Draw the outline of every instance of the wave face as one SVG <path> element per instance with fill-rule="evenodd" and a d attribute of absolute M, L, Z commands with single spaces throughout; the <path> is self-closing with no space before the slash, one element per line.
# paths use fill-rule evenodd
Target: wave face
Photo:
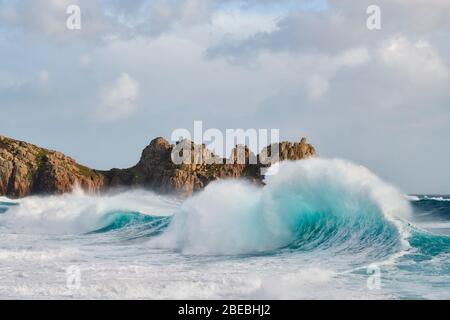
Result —
<path fill-rule="evenodd" d="M 178 249 L 187 254 L 250 254 L 276 250 L 280 248 L 305 251 L 345 247 L 350 254 L 363 251 L 367 254 L 376 256 L 390 253 L 402 244 L 404 231 L 399 229 L 401 224 L 395 220 L 409 218 L 411 209 L 403 195 L 379 179 L 365 168 L 340 160 L 311 159 L 303 161 L 281 163 L 278 174 L 267 177 L 265 188 L 258 188 L 238 181 L 224 181 L 211 184 L 201 193 L 185 202 L 175 216 L 167 231 L 159 238 L 154 240 L 155 245 Z"/>
<path fill-rule="evenodd" d="M 341 160 L 311 159 L 294 162 L 283 162 L 278 169 L 278 173 L 267 177 L 263 188 L 240 181 L 231 180 L 212 183 L 194 197 L 184 200 L 140 190 L 94 196 L 78 191 L 66 195 L 30 197 L 15 201 L 0 197 L 0 262 L 4 271 L 0 274 L 0 298 L 67 298 L 118 298 L 193 299 L 230 298 L 295 299 L 308 298 L 427 298 L 450 299 L 450 196 L 406 196 L 377 177 L 366 168 Z M 65 282 L 66 268 L 75 264 L 83 270 L 83 282 L 86 286 L 74 293 L 59 285 Z M 366 267 L 374 265 L 381 268 L 383 285 L 379 291 L 368 291 Z"/>

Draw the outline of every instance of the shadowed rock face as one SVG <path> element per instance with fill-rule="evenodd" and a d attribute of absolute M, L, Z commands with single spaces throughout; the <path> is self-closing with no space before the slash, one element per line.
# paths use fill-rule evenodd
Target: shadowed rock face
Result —
<path fill-rule="evenodd" d="M 223 159 L 216 156 L 203 145 L 199 146 L 185 140 L 173 145 L 163 138 L 156 138 L 143 151 L 140 161 L 133 167 L 126 169 L 112 169 L 108 171 L 93 170 L 77 163 L 73 159 L 58 152 L 41 148 L 31 144 L 0 136 L 0 195 L 5 195 L 11 197 L 21 197 L 33 194 L 49 194 L 69 192 L 78 186 L 89 192 L 97 192 L 116 187 L 141 187 L 153 190 L 160 193 L 175 193 L 188 196 L 201 189 L 213 180 L 228 178 L 242 178 L 258 184 L 262 184 L 261 168 L 269 166 L 259 162 L 263 155 L 269 156 L 274 145 L 264 148 L 262 155 L 254 156 L 246 146 L 237 146 L 233 151 L 230 159 Z M 303 139 L 297 143 L 283 142 L 279 144 L 280 160 L 300 160 L 316 155 L 315 149 Z M 173 160 L 174 148 L 183 159 L 191 156 L 191 164 L 175 164 Z M 191 149 L 190 153 L 179 152 L 181 145 L 185 151 Z"/>

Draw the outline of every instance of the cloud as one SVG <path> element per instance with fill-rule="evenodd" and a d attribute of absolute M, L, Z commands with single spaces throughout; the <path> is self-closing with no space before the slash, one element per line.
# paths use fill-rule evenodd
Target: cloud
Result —
<path fill-rule="evenodd" d="M 136 101 L 139 95 L 140 86 L 139 82 L 134 79 L 127 73 L 123 73 L 112 83 L 102 88 L 99 95 L 100 101 L 96 111 L 96 119 L 103 122 L 116 121 L 130 116 L 137 111 Z"/>
<path fill-rule="evenodd" d="M 315 11 L 296 9 L 290 11 L 280 16 L 275 27 L 269 32 L 262 31 L 244 39 L 226 39 L 208 48 L 208 58 L 225 58 L 235 63 L 240 61 L 246 63 L 260 54 L 268 51 L 279 52 L 306 52 L 306 51 L 335 54 L 356 46 L 360 46 L 376 48 L 379 44 L 389 38 L 399 34 L 415 39 L 421 39 L 430 41 L 429 37 L 436 38 L 447 33 L 450 28 L 450 0 L 379 0 L 376 4 L 380 6 L 382 27 L 381 31 L 371 31 L 367 29 L 366 24 L 367 14 L 365 9 L 374 2 L 369 0 L 343 0 L 341 1 L 328 1 L 329 5 L 328 9 Z"/>
<path fill-rule="evenodd" d="M 248 33 L 247 28 L 256 28 L 251 18 L 253 9 L 264 8 L 260 12 L 268 11 L 264 7 L 273 10 L 285 7 L 293 2 L 292 0 L 280 0 L 275 2 L 264 0 L 234 0 L 230 1 L 216 0 L 135 0 L 131 1 L 111 0 L 43 0 L 37 1 L 17 0 L 13 1 L 5 0 L 0 0 L 0 27 L 12 30 L 17 30 L 40 37 L 45 37 L 49 40 L 57 41 L 104 44 L 113 41 L 143 37 L 152 39 L 168 33 L 200 26 L 211 25 L 214 20 L 222 27 L 226 24 L 226 33 L 236 31 L 236 24 L 229 24 L 231 16 L 227 18 L 222 14 L 226 12 L 229 14 L 236 10 L 249 13 L 249 18 L 241 20 L 239 15 L 233 17 L 242 28 L 237 32 L 242 33 Z M 67 14 L 65 9 L 70 5 L 78 5 L 81 10 L 82 29 L 78 31 L 69 31 L 66 27 Z M 311 0 L 298 0 L 298 4 L 309 4 Z"/>
<path fill-rule="evenodd" d="M 382 63 L 402 74 L 406 77 L 421 83 L 426 82 L 434 83 L 447 80 L 449 76 L 449 72 L 447 67 L 434 47 L 427 40 L 420 40 L 413 42 L 403 36 L 395 36 L 382 43 L 379 53 Z"/>
<path fill-rule="evenodd" d="M 330 81 L 334 78 L 341 68 L 355 68 L 369 61 L 370 57 L 367 48 L 354 48 L 340 53 L 335 56 L 330 58 L 328 57 L 315 60 L 315 66 L 316 72 L 312 74 L 308 83 L 308 97 L 311 102 L 317 101 L 323 97 L 329 89 Z"/>
<path fill-rule="evenodd" d="M 20 1 L 8 1 L 4 0 L 1 4 L 0 15 L 3 17 L 1 25 L 21 28 L 28 31 L 40 32 L 47 35 L 51 35 L 67 31 L 65 23 L 66 19 L 66 8 L 71 4 L 79 4 L 78 0 L 73 1 L 69 0 L 51 0 L 45 1 L 45 6 L 38 2 Z"/>

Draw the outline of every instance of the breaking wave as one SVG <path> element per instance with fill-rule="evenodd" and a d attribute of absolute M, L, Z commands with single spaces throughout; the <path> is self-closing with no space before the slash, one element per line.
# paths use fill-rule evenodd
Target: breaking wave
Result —
<path fill-rule="evenodd" d="M 301 251 L 321 250 L 346 251 L 352 254 L 360 253 L 365 256 L 380 257 L 407 247 L 407 232 L 403 221 L 410 216 L 411 208 L 404 196 L 393 187 L 383 182 L 366 168 L 341 160 L 312 159 L 296 162 L 285 162 L 280 165 L 278 173 L 267 177 L 263 189 L 242 182 L 224 181 L 213 183 L 200 193 L 184 202 L 173 218 L 167 230 L 159 237 L 152 240 L 151 245 L 178 249 L 187 254 L 245 254 L 271 252 L 279 249 Z"/>
<path fill-rule="evenodd" d="M 49 234 L 73 234 L 91 236 L 103 234 L 118 236 L 120 240 L 140 239 L 147 242 L 149 248 L 164 248 L 191 255 L 240 255 L 313 252 L 330 256 L 348 257 L 354 261 L 382 260 L 413 248 L 427 254 L 436 254 L 449 252 L 450 238 L 431 234 L 408 223 L 412 210 L 411 202 L 415 206 L 422 201 L 431 201 L 431 199 L 409 200 L 392 186 L 384 182 L 364 167 L 341 160 L 312 159 L 296 162 L 285 162 L 280 165 L 276 174 L 267 177 L 262 188 L 238 180 L 225 180 L 212 183 L 195 196 L 183 201 L 177 198 L 159 196 L 147 191 L 134 190 L 121 193 L 92 196 L 79 191 L 69 194 L 54 196 L 35 196 L 22 199 L 18 202 L 0 198 L 0 226 L 19 231 Z"/>
<path fill-rule="evenodd" d="M 9 203 L 9 207 L 0 203 L 0 208 L 8 209 L 7 214 L 3 214 L 0 220 L 0 225 L 19 231 L 48 234 L 83 234 L 98 231 L 110 231 L 133 225 L 146 223 L 158 216 L 170 216 L 179 205 L 179 199 L 160 196 L 148 191 L 136 190 L 113 194 L 90 195 L 78 190 L 69 194 L 46 196 L 33 196 L 21 199 L 19 204 L 13 203 L 4 198 L 3 203 Z"/>

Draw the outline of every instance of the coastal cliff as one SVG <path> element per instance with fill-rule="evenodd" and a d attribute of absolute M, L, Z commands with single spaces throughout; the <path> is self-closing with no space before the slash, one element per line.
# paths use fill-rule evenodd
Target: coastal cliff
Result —
<path fill-rule="evenodd" d="M 104 175 L 99 172 L 88 168 L 79 164 L 73 159 L 59 152 L 46 149 L 24 142 L 0 136 L 0 195 L 4 195 L 15 198 L 22 197 L 33 194 L 48 194 L 70 192 L 77 185 L 88 191 L 96 191 L 103 187 L 105 182 Z"/>
<path fill-rule="evenodd" d="M 222 159 L 215 155 L 203 145 L 199 146 L 189 141 L 183 141 L 173 144 L 160 137 L 155 139 L 143 150 L 141 158 L 135 166 L 127 169 L 112 169 L 108 171 L 95 170 L 79 164 L 73 159 L 59 152 L 42 148 L 22 141 L 0 136 L 0 195 L 17 198 L 35 194 L 50 194 L 70 192 L 77 186 L 88 192 L 97 192 L 118 187 L 139 187 L 149 189 L 159 193 L 175 193 L 188 196 L 204 187 L 210 182 L 218 179 L 233 178 L 242 178 L 258 184 L 262 184 L 261 169 L 268 166 L 263 164 L 262 157 L 269 154 L 274 145 L 266 147 L 259 156 L 253 155 L 247 147 L 237 146 L 233 151 L 230 159 Z M 307 143 L 304 137 L 299 143 L 281 142 L 279 146 L 279 160 L 299 160 L 314 156 L 316 152 L 313 146 Z M 189 155 L 193 161 L 189 164 L 175 164 L 172 158 L 174 149 L 180 143 L 188 144 L 193 152 Z M 255 156 L 256 161 L 249 161 Z M 196 157 L 200 157 L 201 161 L 197 161 Z"/>

